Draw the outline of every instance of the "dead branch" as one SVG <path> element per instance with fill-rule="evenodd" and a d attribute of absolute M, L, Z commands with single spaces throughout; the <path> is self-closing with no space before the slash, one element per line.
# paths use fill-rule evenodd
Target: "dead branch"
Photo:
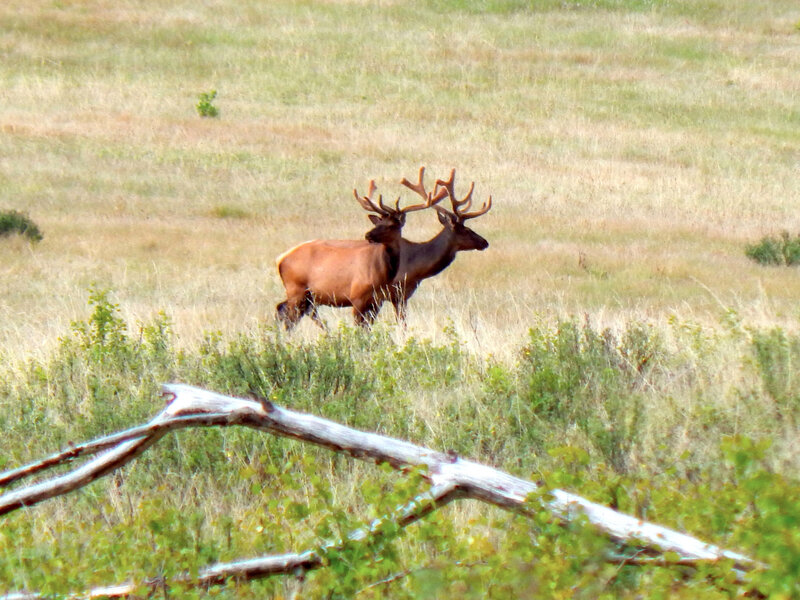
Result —
<path fill-rule="evenodd" d="M 356 430 L 328 420 L 278 407 L 268 402 L 229 397 L 182 384 L 163 385 L 163 394 L 169 398 L 168 406 L 148 424 L 69 449 L 24 469 L 31 473 L 72 460 L 78 455 L 112 447 L 76 469 L 60 476 L 0 496 L 0 515 L 75 490 L 117 469 L 141 454 L 170 430 L 194 426 L 218 426 L 241 425 L 308 442 L 361 459 L 388 463 L 398 469 L 425 467 L 432 486 L 430 491 L 432 502 L 413 504 L 392 517 L 403 527 L 456 497 L 477 499 L 513 511 L 529 514 L 533 509 L 526 499 L 538 490 L 536 484 L 490 467 L 389 437 Z M 756 566 L 749 557 L 717 547 L 685 534 L 623 514 L 562 490 L 551 490 L 544 506 L 566 522 L 582 516 L 613 540 L 637 545 L 645 555 L 656 556 L 668 552 L 676 553 L 681 564 L 728 559 L 733 562 L 737 577 Z M 231 577 L 249 579 L 316 568 L 321 565 L 318 552 L 310 550 L 302 553 L 260 558 L 208 567 L 198 577 L 199 586 L 219 583 Z M 378 534 L 376 523 L 358 535 L 366 536 Z M 0 477 L 15 481 L 23 476 L 11 478 L 7 472 Z M 110 596 L 108 587 L 102 595 Z"/>
<path fill-rule="evenodd" d="M 18 481 L 47 469 L 71 462 L 82 456 L 96 453 L 110 448 L 122 442 L 142 437 L 155 432 L 160 429 L 174 429 L 215 423 L 211 422 L 217 417 L 224 418 L 224 414 L 216 415 L 192 415 L 184 417 L 178 417 L 166 422 L 154 422 L 103 437 L 93 441 L 77 445 L 69 444 L 67 449 L 30 464 L 0 473 L 0 487 L 6 487 Z"/>

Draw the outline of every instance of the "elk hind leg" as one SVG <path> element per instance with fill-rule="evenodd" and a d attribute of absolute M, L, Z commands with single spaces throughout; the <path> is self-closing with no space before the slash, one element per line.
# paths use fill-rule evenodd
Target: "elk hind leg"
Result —
<path fill-rule="evenodd" d="M 396 319 L 396 322 L 400 325 L 405 328 L 407 324 L 406 320 L 407 314 L 407 303 L 402 299 L 392 300 Z"/>
<path fill-rule="evenodd" d="M 278 318 L 283 324 L 287 330 L 291 330 L 300 319 L 311 310 L 312 304 L 308 293 L 306 292 L 299 300 L 289 298 L 285 301 L 278 304 L 276 308 Z"/>

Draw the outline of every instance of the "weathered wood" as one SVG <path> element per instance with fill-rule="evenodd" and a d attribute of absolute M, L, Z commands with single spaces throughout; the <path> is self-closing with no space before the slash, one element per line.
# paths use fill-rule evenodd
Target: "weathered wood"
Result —
<path fill-rule="evenodd" d="M 538 488 L 536 484 L 485 465 L 393 438 L 356 430 L 322 418 L 285 409 L 265 401 L 229 397 L 182 384 L 167 384 L 162 387 L 169 405 L 148 424 L 72 448 L 25 468 L 30 473 L 115 445 L 71 472 L 0 496 L 0 515 L 25 506 L 32 506 L 49 498 L 75 490 L 107 474 L 138 456 L 170 430 L 194 426 L 217 426 L 242 425 L 316 444 L 361 459 L 388 463 L 399 469 L 426 467 L 426 477 L 431 481 L 430 504 L 416 502 L 392 517 L 403 526 L 418 519 L 456 497 L 476 499 L 518 512 L 529 513 L 532 509 L 527 500 Z M 623 514 L 562 490 L 550 490 L 545 507 L 567 522 L 581 515 L 612 539 L 634 544 L 650 557 L 672 551 L 682 564 L 729 559 L 733 561 L 737 577 L 757 565 L 746 556 L 717 547 L 685 534 Z M 201 572 L 199 582 L 205 586 L 233 576 L 247 578 L 319 567 L 319 556 L 310 550 L 302 553 L 260 558 L 210 567 Z M 356 534 L 364 536 L 377 534 L 378 521 L 368 530 Z M 25 475 L 10 477 L 10 471 L 2 475 L 6 481 L 17 480 Z"/>
<path fill-rule="evenodd" d="M 165 391 L 176 396 L 166 410 L 175 417 L 199 411 L 224 412 L 227 406 L 244 424 L 316 444 L 359 458 L 389 463 L 396 468 L 426 466 L 433 484 L 454 483 L 464 496 L 482 500 L 507 509 L 526 511 L 526 498 L 537 490 L 536 484 L 490 467 L 385 436 L 360 431 L 314 416 L 292 411 L 270 404 L 266 406 L 268 413 L 258 402 L 226 397 L 193 387 L 177 384 L 163 385 Z M 623 514 L 565 491 L 551 489 L 553 499 L 548 505 L 559 517 L 569 520 L 580 514 L 615 540 L 636 542 L 657 552 L 675 552 L 685 559 L 714 560 L 723 558 L 733 559 L 740 568 L 752 567 L 752 561 L 743 555 L 725 550 L 682 533 Z"/>
<path fill-rule="evenodd" d="M 8 481 L 15 481 L 40 471 L 72 460 L 79 454 L 96 452 L 109 447 L 108 438 L 116 439 L 115 445 L 91 461 L 61 476 L 14 491 L 8 492 L 0 497 L 0 516 L 25 506 L 32 506 L 50 498 L 76 490 L 117 469 L 137 457 L 169 431 L 194 426 L 226 425 L 230 423 L 231 416 L 226 413 L 211 414 L 203 413 L 181 417 L 167 416 L 162 412 L 146 426 L 138 427 L 66 450 L 40 462 L 1 474 Z M 74 448 L 84 448 L 76 453 Z"/>
<path fill-rule="evenodd" d="M 113 447 L 122 442 L 138 438 L 155 432 L 160 429 L 173 429 L 203 425 L 213 425 L 213 419 L 219 417 L 224 419 L 228 415 L 221 414 L 219 415 L 192 415 L 185 417 L 177 417 L 165 422 L 155 422 L 132 428 L 88 442 L 80 444 L 70 444 L 67 449 L 30 464 L 0 473 L 0 487 L 5 487 L 52 467 L 71 462 L 82 456 L 93 454 Z"/>

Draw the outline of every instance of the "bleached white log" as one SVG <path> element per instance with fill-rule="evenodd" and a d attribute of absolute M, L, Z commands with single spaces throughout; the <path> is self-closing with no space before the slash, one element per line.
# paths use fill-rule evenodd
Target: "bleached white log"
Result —
<path fill-rule="evenodd" d="M 201 411 L 236 414 L 243 424 L 265 429 L 343 452 L 355 457 L 390 463 L 395 467 L 426 466 L 433 484 L 453 483 L 466 496 L 514 510 L 525 510 L 526 498 L 537 490 L 536 484 L 485 465 L 384 436 L 360 431 L 314 416 L 292 411 L 273 405 L 228 397 L 185 385 L 172 384 L 163 386 L 164 390 L 175 395 L 175 399 L 166 410 L 175 417 Z M 565 491 L 556 489 L 551 491 L 553 499 L 548 505 L 559 517 L 569 520 L 580 514 L 615 540 L 633 541 L 659 552 L 674 552 L 687 559 L 713 560 L 723 558 L 733 559 L 740 567 L 751 565 L 751 560 L 741 554 L 725 550 L 685 534 L 629 516 Z"/>
<path fill-rule="evenodd" d="M 337 540 L 303 552 L 261 557 L 227 563 L 221 563 L 201 569 L 196 577 L 185 576 L 176 578 L 167 582 L 152 582 L 145 585 L 153 590 L 163 583 L 169 584 L 178 583 L 202 588 L 222 584 L 231 579 L 238 581 L 248 581 L 280 574 L 297 574 L 320 568 L 324 563 L 324 556 L 330 550 L 341 549 L 349 542 L 363 540 L 381 535 L 384 523 L 390 522 L 402 528 L 416 522 L 457 497 L 458 493 L 452 485 L 434 486 L 405 505 L 399 507 L 390 515 L 374 520 L 368 528 L 358 529 L 350 533 L 345 540 Z M 70 595 L 75 599 L 92 600 L 98 598 L 126 598 L 136 593 L 137 586 L 134 582 L 96 588 L 87 592 Z M 0 600 L 42 600 L 44 597 L 36 593 L 13 593 L 0 597 Z"/>
<path fill-rule="evenodd" d="M 361 459 L 388 463 L 399 469 L 423 466 L 432 485 L 431 494 L 435 500 L 422 513 L 416 503 L 407 510 L 407 516 L 394 515 L 404 525 L 415 520 L 456 497 L 472 498 L 526 514 L 531 508 L 526 499 L 538 489 L 536 484 L 491 467 L 393 438 L 356 430 L 322 418 L 289 410 L 264 401 L 230 397 L 182 384 L 167 384 L 162 387 L 169 404 L 150 423 L 67 450 L 38 463 L 0 475 L 0 481 L 13 481 L 51 466 L 72 460 L 79 454 L 90 453 L 115 445 L 71 472 L 0 496 L 0 515 L 77 489 L 109 473 L 137 457 L 170 430 L 192 426 L 218 426 L 241 425 L 312 443 Z M 581 515 L 612 539 L 635 544 L 651 556 L 674 551 L 682 564 L 728 558 L 734 562 L 737 576 L 756 565 L 748 557 L 707 543 L 688 535 L 626 515 L 562 490 L 550 490 L 546 507 L 560 518 L 569 521 Z M 209 567 L 199 573 L 198 581 L 206 586 L 233 576 L 247 578 L 319 567 L 319 557 L 312 549 L 302 553 L 260 558 Z M 124 596 L 132 593 L 123 585 L 105 589 L 105 596 Z M 366 536 L 376 532 L 372 529 L 356 534 Z"/>

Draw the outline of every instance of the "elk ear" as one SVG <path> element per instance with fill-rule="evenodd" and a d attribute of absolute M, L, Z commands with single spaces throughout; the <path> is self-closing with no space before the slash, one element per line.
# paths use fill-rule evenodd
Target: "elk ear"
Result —
<path fill-rule="evenodd" d="M 435 207 L 437 213 L 438 219 L 443 226 L 452 228 L 454 225 L 454 219 L 451 214 L 447 211 L 437 206 L 433 206 Z"/>
<path fill-rule="evenodd" d="M 370 214 L 368 217 L 373 224 L 376 225 L 380 224 L 381 220 L 380 216 Z"/>

